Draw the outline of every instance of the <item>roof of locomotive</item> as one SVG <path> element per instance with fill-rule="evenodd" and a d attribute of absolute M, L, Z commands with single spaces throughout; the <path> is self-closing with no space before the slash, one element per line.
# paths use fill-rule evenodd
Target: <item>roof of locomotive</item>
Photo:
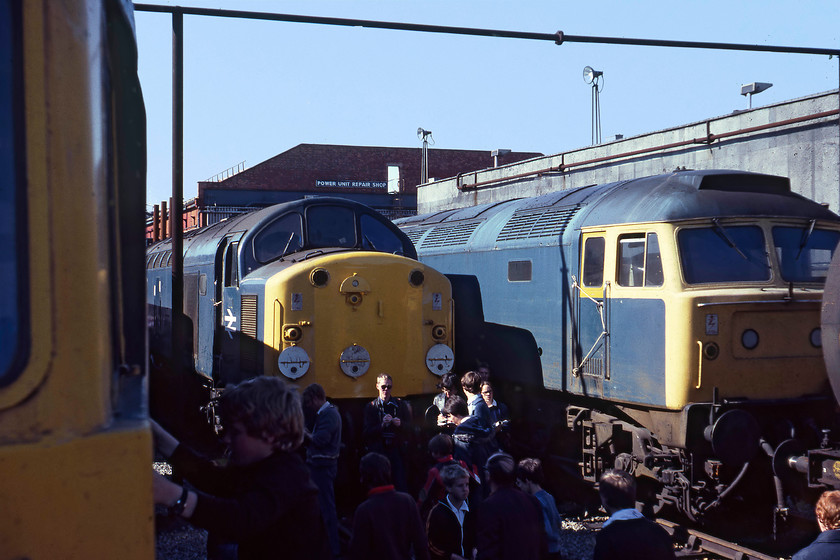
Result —
<path fill-rule="evenodd" d="M 838 216 L 824 206 L 791 191 L 789 178 L 748 172 L 713 170 L 709 171 L 685 171 L 604 185 L 598 200 L 594 201 L 582 224 L 586 226 L 625 223 L 686 220 L 699 218 L 749 216 L 783 216 L 830 220 L 838 220 Z"/>
<path fill-rule="evenodd" d="M 593 185 L 554 192 L 536 197 L 511 200 L 405 218 L 395 221 L 400 227 L 407 228 L 414 226 L 466 220 L 486 220 L 499 213 L 507 212 L 537 211 L 541 209 L 581 207 L 579 226 L 682 220 L 709 217 L 774 215 L 838 220 L 838 216 L 824 206 L 791 191 L 789 178 L 741 171 L 713 170 L 709 171 L 684 171 L 599 185 Z"/>
<path fill-rule="evenodd" d="M 535 197 L 498 202 L 401 219 L 396 222 L 405 231 L 421 252 L 441 250 L 446 252 L 512 243 L 545 245 L 558 243 L 567 229 L 614 224 L 668 222 L 703 218 L 749 216 L 779 216 L 834 221 L 840 220 L 838 216 L 823 206 L 791 191 L 789 178 L 739 171 L 714 170 L 710 171 L 682 171 L 601 185 L 593 185 L 559 191 Z"/>
<path fill-rule="evenodd" d="M 403 242 L 405 256 L 417 259 L 413 245 L 405 238 L 405 234 L 375 210 L 358 202 L 338 197 L 323 197 L 319 196 L 292 201 L 274 205 L 230 218 L 225 221 L 184 233 L 184 247 L 187 258 L 197 258 L 201 260 L 214 257 L 219 241 L 229 234 L 243 232 L 243 241 L 257 233 L 263 226 L 273 222 L 277 218 L 295 211 L 305 216 L 307 208 L 315 206 L 336 205 L 353 209 L 358 216 L 364 214 L 372 216 L 397 235 Z M 171 238 L 150 247 L 147 252 L 157 252 L 171 249 Z M 301 250 L 310 248 L 305 243 Z"/>

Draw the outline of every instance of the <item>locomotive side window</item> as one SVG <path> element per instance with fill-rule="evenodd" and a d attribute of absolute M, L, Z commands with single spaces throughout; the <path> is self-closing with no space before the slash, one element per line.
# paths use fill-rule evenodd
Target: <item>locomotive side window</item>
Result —
<path fill-rule="evenodd" d="M 508 261 L 508 282 L 530 282 L 532 279 L 532 263 L 529 259 L 525 261 Z"/>
<path fill-rule="evenodd" d="M 645 262 L 645 286 L 651 287 L 662 286 L 664 282 L 664 276 L 661 259 L 661 254 L 658 241 L 658 237 L 656 233 L 648 233 L 647 238 Z"/>
<path fill-rule="evenodd" d="M 362 248 L 366 250 L 378 251 L 402 255 L 404 251 L 403 243 L 399 237 L 378 219 L 373 216 L 367 214 L 363 214 L 360 219 L 360 225 L 362 240 Z"/>
<path fill-rule="evenodd" d="M 618 276 L 617 281 L 619 285 L 631 287 L 654 287 L 663 285 L 663 274 L 658 239 L 656 233 L 623 236 L 619 238 L 618 255 Z"/>
<path fill-rule="evenodd" d="M 837 245 L 840 240 L 840 232 L 820 229 L 814 229 L 813 223 L 800 227 L 785 227 L 779 226 L 772 229 L 776 253 L 780 264 L 782 277 L 787 282 L 824 282 L 827 275 L 830 262 Z"/>
<path fill-rule="evenodd" d="M 604 269 L 605 239 L 602 237 L 590 237 L 585 241 L 584 250 L 582 280 L 583 286 L 590 287 L 600 287 L 603 283 Z"/>
<path fill-rule="evenodd" d="M 26 271 L 22 251 L 25 244 L 20 234 L 26 230 L 23 194 L 26 186 L 23 168 L 25 160 L 22 115 L 22 90 L 20 30 L 20 15 L 15 2 L 2 1 L 0 5 L 0 51 L 3 55 L 0 59 L 0 178 L 0 233 L 0 283 L 4 288 L 5 301 L 0 310 L 0 387 L 10 384 L 20 372 L 26 353 L 26 320 L 25 297 Z"/>
<path fill-rule="evenodd" d="M 266 227 L 254 238 L 254 256 L 259 263 L 265 264 L 298 250 L 302 247 L 302 220 L 300 214 L 292 213 L 281 217 Z"/>
<path fill-rule="evenodd" d="M 767 281 L 770 277 L 770 269 L 764 236 L 761 228 L 754 226 L 725 226 L 714 222 L 713 227 L 683 229 L 678 232 L 678 242 L 683 273 L 686 281 L 692 284 L 734 282 Z"/>
<path fill-rule="evenodd" d="M 225 253 L 224 270 L 224 287 L 235 287 L 239 285 L 238 270 L 238 260 L 237 258 L 239 243 L 235 242 L 228 246 Z"/>
<path fill-rule="evenodd" d="M 626 236 L 619 238 L 618 271 L 618 284 L 622 286 L 636 287 L 644 285 L 645 238 L 641 236 L 637 236 L 629 237 Z"/>
<path fill-rule="evenodd" d="M 308 245 L 315 247 L 336 247 L 353 248 L 357 246 L 356 241 L 355 215 L 352 209 L 338 206 L 313 206 L 308 209 L 306 213 L 308 241 Z"/>

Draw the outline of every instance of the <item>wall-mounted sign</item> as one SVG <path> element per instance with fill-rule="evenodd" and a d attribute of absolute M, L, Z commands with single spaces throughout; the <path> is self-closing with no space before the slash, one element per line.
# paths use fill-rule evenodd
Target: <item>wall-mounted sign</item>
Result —
<path fill-rule="evenodd" d="M 330 188 L 357 188 L 380 189 L 387 189 L 387 181 L 369 181 L 347 180 L 315 180 L 315 187 Z"/>

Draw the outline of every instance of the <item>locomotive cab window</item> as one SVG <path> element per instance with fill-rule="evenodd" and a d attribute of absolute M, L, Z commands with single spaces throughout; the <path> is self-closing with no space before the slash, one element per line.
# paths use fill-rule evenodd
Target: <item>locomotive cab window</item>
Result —
<path fill-rule="evenodd" d="M 360 217 L 361 241 L 361 247 L 366 250 L 378 251 L 401 255 L 405 254 L 403 244 L 401 239 L 383 223 L 372 215 L 364 214 Z"/>
<path fill-rule="evenodd" d="M 0 230 L 3 241 L 0 245 L 0 281 L 4 288 L 5 301 L 0 311 L 0 387 L 10 384 L 20 374 L 27 352 L 26 270 L 21 235 L 26 229 L 23 194 L 26 186 L 23 165 L 25 161 L 23 131 L 21 48 L 18 30 L 21 25 L 20 15 L 15 2 L 2 1 L 0 5 L 0 44 L 3 55 L 0 59 L 0 163 L 0 185 Z"/>
<path fill-rule="evenodd" d="M 306 213 L 308 240 L 308 244 L 314 247 L 334 247 L 353 248 L 357 246 L 356 239 L 355 214 L 352 209 L 344 207 L 323 205 L 310 207 Z"/>
<path fill-rule="evenodd" d="M 681 263 L 685 280 L 691 284 L 735 282 L 749 282 L 766 281 L 770 279 L 770 269 L 764 235 L 759 226 L 727 225 L 713 220 L 711 227 L 683 229 L 678 232 L 678 242 Z"/>
<path fill-rule="evenodd" d="M 281 217 L 266 227 L 256 235 L 254 242 L 254 256 L 259 263 L 265 264 L 301 249 L 302 245 L 302 223 L 301 216 L 295 212 Z"/>
<path fill-rule="evenodd" d="M 605 239 L 601 236 L 589 237 L 584 241 L 584 250 L 582 266 L 582 284 L 586 287 L 601 287 L 603 283 L 604 271 Z"/>
<path fill-rule="evenodd" d="M 824 282 L 827 275 L 829 266 L 834 252 L 840 238 L 840 232 L 831 230 L 819 229 L 814 228 L 814 222 L 798 227 L 777 226 L 772 229 L 773 239 L 782 277 L 785 282 Z"/>
<path fill-rule="evenodd" d="M 239 287 L 238 268 L 238 261 L 237 257 L 239 244 L 237 241 L 229 245 L 225 251 L 224 268 L 224 287 Z"/>
<path fill-rule="evenodd" d="M 618 249 L 618 272 L 617 283 L 622 286 L 633 287 L 654 287 L 663 285 L 663 273 L 657 233 L 648 233 L 623 236 L 619 238 Z"/>

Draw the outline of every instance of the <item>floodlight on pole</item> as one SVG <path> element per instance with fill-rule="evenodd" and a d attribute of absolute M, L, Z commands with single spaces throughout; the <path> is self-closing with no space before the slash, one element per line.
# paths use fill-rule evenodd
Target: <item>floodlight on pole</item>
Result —
<path fill-rule="evenodd" d="M 749 108 L 752 109 L 752 95 L 760 93 L 768 89 L 774 85 L 771 83 L 754 82 L 749 84 L 745 84 L 741 86 L 741 95 L 747 96 L 749 100 Z"/>
<path fill-rule="evenodd" d="M 583 78 L 586 83 L 592 85 L 592 112 L 591 116 L 592 134 L 592 145 L 601 144 L 601 138 L 600 105 L 599 95 L 603 88 L 603 72 L 595 70 L 590 66 L 586 66 L 583 71 Z"/>
<path fill-rule="evenodd" d="M 429 179 L 428 164 L 428 148 L 429 138 L 432 134 L 432 131 L 426 130 L 421 127 L 417 128 L 417 138 L 422 140 L 421 160 L 421 184 L 427 183 Z"/>

